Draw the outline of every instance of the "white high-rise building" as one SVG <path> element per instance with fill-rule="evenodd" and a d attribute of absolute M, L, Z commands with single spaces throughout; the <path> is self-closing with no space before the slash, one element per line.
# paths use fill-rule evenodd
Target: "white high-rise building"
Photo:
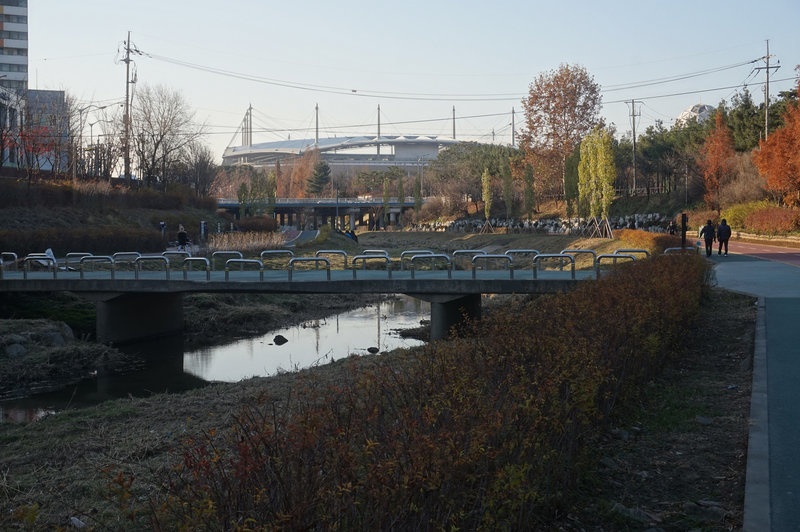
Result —
<path fill-rule="evenodd" d="M 20 94 L 28 88 L 28 0 L 0 0 L 0 86 L 17 91 Z"/>

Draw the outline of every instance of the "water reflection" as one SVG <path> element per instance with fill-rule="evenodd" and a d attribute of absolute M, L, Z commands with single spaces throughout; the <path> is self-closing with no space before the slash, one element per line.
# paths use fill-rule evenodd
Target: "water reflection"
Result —
<path fill-rule="evenodd" d="M 239 341 L 226 345 L 184 353 L 183 337 L 177 336 L 123 346 L 121 350 L 137 354 L 145 360 L 142 370 L 120 375 L 97 375 L 61 390 L 27 398 L 0 402 L 0 422 L 32 422 L 45 415 L 66 409 L 94 405 L 112 399 L 130 396 L 143 397 L 158 393 L 179 392 L 203 386 L 212 381 L 234 382 L 253 376 L 269 376 L 281 371 L 291 371 L 329 362 L 349 355 L 420 345 L 422 341 L 401 338 L 397 330 L 418 327 L 420 320 L 430 318 L 430 305 L 414 298 L 399 296 L 373 305 L 322 319 L 309 321 L 298 326 L 274 331 L 261 337 Z M 276 345 L 273 340 L 279 333 L 289 341 L 282 345 Z"/>
<path fill-rule="evenodd" d="M 254 376 L 270 376 L 282 371 L 291 371 L 329 362 L 353 354 L 366 354 L 370 350 L 384 351 L 402 347 L 410 347 L 422 344 L 420 340 L 400 338 L 396 330 L 418 327 L 421 319 L 429 317 L 430 305 L 407 296 L 386 300 L 378 304 L 318 320 L 312 320 L 290 328 L 281 329 L 260 337 L 243 340 L 224 346 L 198 350 L 184 354 L 183 370 L 205 380 L 231 382 Z M 278 334 L 289 340 L 280 346 L 273 341 Z"/>

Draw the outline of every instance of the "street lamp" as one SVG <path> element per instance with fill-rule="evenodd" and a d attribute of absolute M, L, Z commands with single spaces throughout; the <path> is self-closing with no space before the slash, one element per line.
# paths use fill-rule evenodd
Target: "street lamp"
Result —
<path fill-rule="evenodd" d="M 102 110 L 115 105 L 123 106 L 118 102 L 116 103 L 99 106 L 96 104 L 90 104 L 84 107 L 78 109 L 79 120 L 78 123 L 79 132 L 78 136 L 79 140 L 77 154 L 72 165 L 72 178 L 74 182 L 76 179 L 76 171 L 78 159 L 82 151 L 82 141 L 83 119 L 83 114 L 92 109 L 97 110 Z M 91 124 L 90 126 L 90 132 L 91 130 Z"/>
<path fill-rule="evenodd" d="M 113 123 L 113 120 L 104 119 L 100 119 L 93 122 L 89 123 L 90 131 L 90 145 L 89 149 L 92 150 L 92 176 L 96 176 L 97 162 L 96 147 L 93 142 L 93 125 L 100 123 Z"/>

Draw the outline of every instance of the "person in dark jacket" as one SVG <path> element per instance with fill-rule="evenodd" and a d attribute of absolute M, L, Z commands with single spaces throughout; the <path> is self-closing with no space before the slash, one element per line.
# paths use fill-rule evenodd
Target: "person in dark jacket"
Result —
<path fill-rule="evenodd" d="M 716 232 L 711 220 L 709 219 L 706 225 L 700 230 L 699 236 L 705 240 L 706 255 L 709 257 L 711 256 L 713 249 L 713 243 L 716 239 Z"/>
<path fill-rule="evenodd" d="M 188 243 L 188 235 L 183 225 L 179 225 L 179 230 L 177 234 L 177 239 L 178 245 L 177 249 L 181 251 L 185 251 Z"/>
<path fill-rule="evenodd" d="M 717 239 L 719 243 L 718 255 L 722 254 L 723 246 L 724 244 L 724 253 L 726 257 L 728 254 L 728 242 L 732 232 L 730 227 L 731 226 L 727 225 L 726 219 L 722 219 L 721 223 L 717 229 Z"/>

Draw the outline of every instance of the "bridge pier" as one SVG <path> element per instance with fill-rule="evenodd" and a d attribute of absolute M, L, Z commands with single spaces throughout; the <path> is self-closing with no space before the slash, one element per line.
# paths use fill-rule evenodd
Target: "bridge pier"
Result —
<path fill-rule="evenodd" d="M 434 294 L 408 294 L 414 297 L 431 303 L 431 341 L 447 338 L 452 327 L 462 323 L 465 318 L 472 319 L 481 319 L 481 294 L 456 295 Z"/>
<path fill-rule="evenodd" d="M 95 295 L 96 307 L 96 333 L 98 341 L 106 343 L 120 343 L 157 337 L 177 333 L 183 331 L 183 309 L 181 293 L 110 293 Z"/>

